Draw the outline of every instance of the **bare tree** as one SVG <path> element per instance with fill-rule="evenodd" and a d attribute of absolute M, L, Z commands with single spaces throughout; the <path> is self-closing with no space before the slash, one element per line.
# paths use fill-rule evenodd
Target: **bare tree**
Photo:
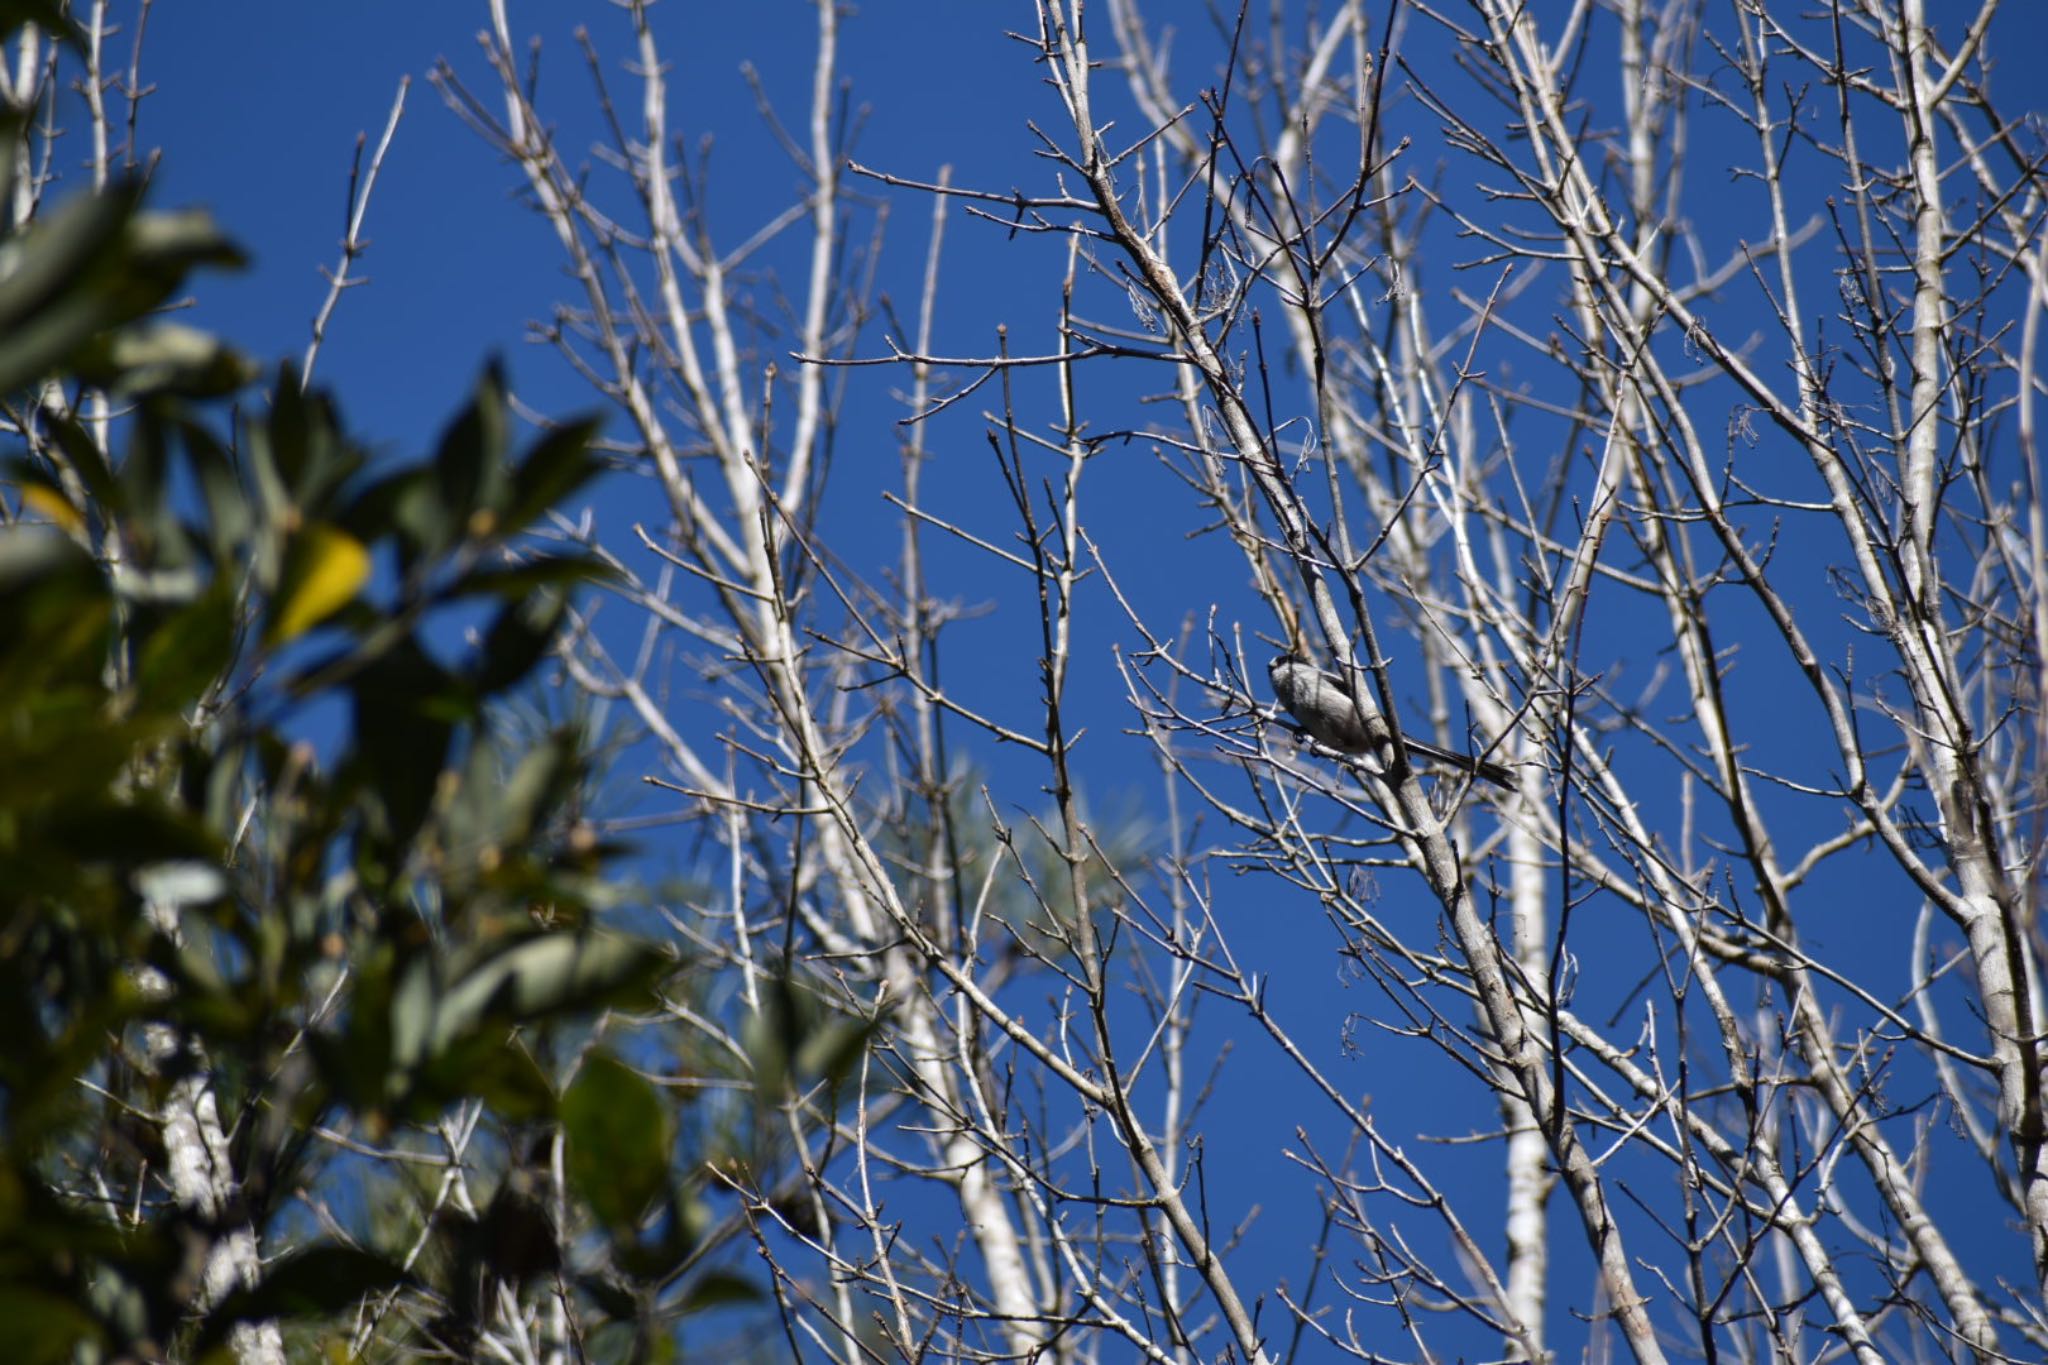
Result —
<path fill-rule="evenodd" d="M 1992 77 L 2026 20 L 1992 1 L 1930 14 L 1923 0 L 1369 3 L 1223 8 L 1177 45 L 1138 0 L 1040 0 L 1005 17 L 1045 91 L 1017 132 L 1027 171 L 852 162 L 836 4 L 815 4 L 809 103 L 788 125 L 760 101 L 804 188 L 737 241 L 714 238 L 651 4 L 626 3 L 624 78 L 605 33 L 579 38 L 609 137 L 587 158 L 555 137 L 515 15 L 491 0 L 480 69 L 443 64 L 436 88 L 517 171 L 567 264 L 569 293 L 538 331 L 616 413 L 615 456 L 648 493 L 637 519 L 558 518 L 556 533 L 608 558 L 617 582 L 560 646 L 566 677 L 641 735 L 665 814 L 715 847 L 716 878 L 667 908 L 673 934 L 716 967 L 638 1027 L 669 1062 L 647 1068 L 745 1139 L 701 1173 L 723 1213 L 696 1245 L 759 1252 L 788 1350 L 803 1359 L 1548 1359 L 1621 1341 L 1635 1359 L 2035 1359 L 2048 1347 L 2048 1160 L 2037 961 L 2048 558 L 2034 418 L 2048 263 L 2038 94 L 2005 104 Z M 963 230 L 1064 245 L 1028 316 L 963 319 L 947 308 L 947 242 Z M 1445 1093 L 1487 1097 L 1499 1120 L 1478 1134 L 1375 1113 L 1349 1050 L 1423 1057 Z M 1376 741 L 1339 753 L 1301 734 L 1266 686 L 1266 656 L 1291 648 L 1326 670 Z M 1296 1142 L 1256 1171 L 1204 1163 L 1207 1098 L 1297 1095 Z M 937 560 L 979 555 L 1038 704 L 1010 710 Z M 1164 618 L 1125 582 L 1170 539 L 1227 587 Z M 1081 796 L 1140 751 L 1156 765 L 1153 835 L 1091 818 Z M 1312 1200 L 1320 1223 L 1283 1264 L 1233 1251 L 1252 1208 Z M 1303 1027 L 1291 990 L 1339 966 L 1370 999 L 1345 1037 Z M 577 1332 L 562 1297 L 551 1315 L 506 1313 L 506 1359 L 567 1352 Z M 882 228 L 926 222 L 916 306 L 889 305 Z M 864 519 L 886 474 L 896 538 L 885 552 L 828 507 L 850 478 Z M 1096 495 L 1102 461 L 1148 452 L 1143 503 Z M 854 397 L 899 384 L 904 418 L 892 430 L 849 429 Z M 1414 753 L 1407 737 L 1508 767 L 1507 791 Z M 1113 654 L 1076 645 L 1102 619 L 1127 642 Z"/>

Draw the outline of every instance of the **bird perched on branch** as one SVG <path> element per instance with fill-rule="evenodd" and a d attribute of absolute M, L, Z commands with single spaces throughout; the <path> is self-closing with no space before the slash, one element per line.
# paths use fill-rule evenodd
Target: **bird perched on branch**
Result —
<path fill-rule="evenodd" d="M 1275 697 L 1310 736 L 1337 752 L 1381 758 L 1392 737 L 1384 715 L 1362 713 L 1342 679 L 1318 668 L 1298 653 L 1288 652 L 1274 657 L 1267 667 Z M 1505 790 L 1515 790 L 1513 773 L 1503 765 L 1440 747 L 1403 735 L 1406 750 L 1433 763 L 1469 773 Z"/>

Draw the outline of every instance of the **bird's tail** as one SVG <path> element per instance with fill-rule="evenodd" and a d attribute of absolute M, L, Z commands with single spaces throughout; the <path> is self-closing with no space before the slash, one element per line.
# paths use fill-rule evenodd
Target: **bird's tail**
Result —
<path fill-rule="evenodd" d="M 1514 791 L 1516 787 L 1513 771 L 1501 764 L 1404 736 L 1405 745 L 1411 752 L 1438 764 L 1464 771 L 1505 791 Z"/>

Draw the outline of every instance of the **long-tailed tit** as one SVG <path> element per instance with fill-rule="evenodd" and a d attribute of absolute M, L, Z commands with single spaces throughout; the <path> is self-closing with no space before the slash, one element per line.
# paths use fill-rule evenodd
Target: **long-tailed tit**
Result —
<path fill-rule="evenodd" d="M 1381 759 L 1392 735 L 1383 715 L 1362 713 L 1342 679 L 1317 668 L 1300 655 L 1289 651 L 1273 658 L 1267 667 L 1275 697 L 1310 736 L 1335 751 Z M 1504 766 L 1463 753 L 1443 748 L 1403 735 L 1406 750 L 1431 762 L 1472 774 L 1503 789 L 1515 790 L 1513 774 Z"/>

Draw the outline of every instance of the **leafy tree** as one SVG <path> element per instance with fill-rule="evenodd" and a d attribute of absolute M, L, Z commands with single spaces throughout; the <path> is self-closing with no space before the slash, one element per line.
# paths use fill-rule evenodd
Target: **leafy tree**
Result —
<path fill-rule="evenodd" d="M 588 739 L 576 717 L 529 735 L 507 724 L 508 700 L 530 691 L 578 587 L 602 575 L 589 555 L 536 549 L 526 529 L 600 472 L 589 422 L 556 427 L 516 450 L 501 376 L 490 369 L 427 461 L 380 464 L 349 436 L 332 400 L 287 372 L 249 393 L 244 362 L 212 338 L 150 317 L 194 270 L 240 260 L 204 214 L 147 212 L 138 183 L 117 180 L 33 218 L 0 243 L 0 388 L 13 441 L 0 542 L 0 1060 L 0 1335 L 10 1361 L 199 1358 L 227 1348 L 246 1361 L 376 1340 L 469 1351 L 502 1295 L 544 1277 L 583 1303 L 586 1331 L 617 1319 L 628 1348 L 666 1284 L 715 1304 L 746 1288 L 726 1274 L 678 1274 L 704 1221 L 675 1157 L 673 1112 L 593 1025 L 607 1008 L 645 1006 L 678 959 L 612 923 L 625 898 L 611 844 L 583 817 Z M 422 1146 L 421 1131 L 461 1134 L 441 1157 Z"/>

